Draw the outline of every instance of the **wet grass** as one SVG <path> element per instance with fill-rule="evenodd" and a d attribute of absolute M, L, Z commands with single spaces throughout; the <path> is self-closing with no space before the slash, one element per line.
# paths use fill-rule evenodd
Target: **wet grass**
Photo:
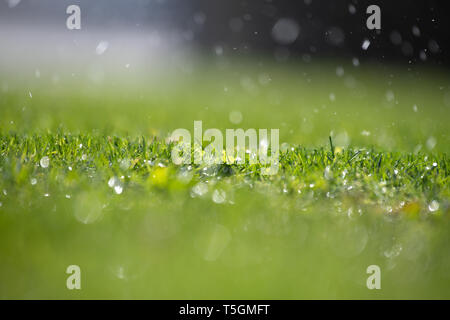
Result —
<path fill-rule="evenodd" d="M 449 110 L 446 100 L 450 78 L 439 73 L 384 72 L 374 68 L 345 66 L 345 78 L 335 76 L 335 66 L 297 66 L 293 71 L 277 68 L 246 68 L 201 70 L 171 78 L 146 78 L 142 75 L 115 77 L 107 75 L 102 83 L 88 83 L 59 73 L 59 83 L 43 72 L 39 81 L 4 81 L 0 105 L 0 297 L 5 298 L 297 298 L 450 298 L 450 249 L 448 129 Z M 280 171 L 275 176 L 260 176 L 258 165 L 174 166 L 170 160 L 171 145 L 166 140 L 167 133 L 179 127 L 193 130 L 193 120 L 202 120 L 207 128 L 280 128 Z M 80 265 L 82 274 L 82 290 L 66 289 L 66 267 L 73 264 Z M 381 290 L 367 290 L 367 266 L 375 264 L 381 267 Z M 242 123 L 234 124 L 228 120 L 231 111 L 241 111 Z"/>

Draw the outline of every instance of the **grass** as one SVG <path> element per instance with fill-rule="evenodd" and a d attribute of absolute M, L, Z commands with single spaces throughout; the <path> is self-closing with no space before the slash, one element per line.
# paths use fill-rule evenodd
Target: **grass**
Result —
<path fill-rule="evenodd" d="M 344 64 L 345 78 L 335 76 L 335 64 L 250 67 L 244 64 L 226 69 L 199 64 L 188 74 L 174 70 L 155 78 L 136 70 L 107 73 L 102 83 L 70 76 L 72 70 L 58 71 L 59 81 L 54 82 L 51 69 L 39 79 L 16 76 L 4 77 L 0 105 L 0 298 L 205 298 L 299 299 L 305 298 L 450 298 L 450 246 L 448 129 L 449 107 L 444 103 L 449 77 L 433 70 L 383 70 L 369 66 L 354 67 Z M 193 120 L 203 120 L 204 127 L 231 128 L 280 128 L 280 171 L 274 176 L 259 176 L 258 165 L 174 166 L 170 160 L 171 144 L 166 142 L 167 133 L 179 127 L 193 130 Z M 82 273 L 82 290 L 67 290 L 65 269 L 72 264 L 80 265 Z M 382 290 L 367 290 L 366 267 L 379 264 L 382 274 Z M 229 113 L 235 109 L 243 114 L 242 124 L 234 125 L 228 119 Z"/>

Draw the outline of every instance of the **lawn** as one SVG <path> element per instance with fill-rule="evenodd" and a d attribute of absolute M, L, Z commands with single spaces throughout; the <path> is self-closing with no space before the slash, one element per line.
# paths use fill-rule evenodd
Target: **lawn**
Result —
<path fill-rule="evenodd" d="M 258 63 L 245 60 L 232 60 L 216 64 L 206 58 L 181 65 L 173 64 L 142 69 L 129 66 L 82 72 L 76 65 L 62 69 L 43 68 L 38 74 L 5 72 L 0 75 L 0 272 L 0 298 L 114 298 L 185 299 L 414 298 L 450 298 L 450 210 L 449 161 L 450 77 L 446 71 L 417 67 L 395 67 L 327 60 L 311 64 L 296 62 L 276 65 L 262 58 Z M 204 128 L 280 129 L 280 169 L 275 176 L 260 176 L 259 165 L 173 165 L 170 156 L 172 145 L 167 139 L 169 133 L 178 128 L 193 130 L 193 120 L 202 120 Z M 81 266 L 82 290 L 68 290 L 66 268 L 70 265 Z M 381 269 L 381 290 L 368 290 L 366 268 L 377 264 Z"/>

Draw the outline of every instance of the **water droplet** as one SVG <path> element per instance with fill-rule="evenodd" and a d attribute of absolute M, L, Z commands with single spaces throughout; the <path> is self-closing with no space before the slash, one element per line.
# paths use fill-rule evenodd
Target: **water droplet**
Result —
<path fill-rule="evenodd" d="M 400 45 L 402 42 L 402 37 L 400 33 L 397 31 L 395 30 L 391 32 L 390 37 L 391 42 L 395 45 Z"/>
<path fill-rule="evenodd" d="M 217 45 L 214 47 L 214 51 L 217 56 L 221 56 L 223 53 L 223 47 L 219 45 Z"/>
<path fill-rule="evenodd" d="M 427 60 L 427 56 L 424 50 L 421 50 L 419 54 L 419 56 L 422 61 L 426 61 Z"/>
<path fill-rule="evenodd" d="M 110 44 L 106 41 L 100 41 L 97 46 L 95 50 L 95 51 L 97 55 L 101 55 L 108 49 L 109 45 Z"/>
<path fill-rule="evenodd" d="M 89 224 L 99 220 L 102 216 L 103 212 L 102 213 L 103 208 L 102 204 L 96 194 L 92 192 L 84 192 L 77 197 L 76 201 L 73 202 L 74 206 L 74 215 L 76 219 L 80 222 L 84 224 Z"/>
<path fill-rule="evenodd" d="M 280 18 L 275 24 L 272 29 L 272 36 L 275 41 L 280 44 L 285 45 L 293 43 L 298 37 L 300 32 L 300 28 L 298 24 L 295 20 L 287 18 Z"/>
<path fill-rule="evenodd" d="M 393 91 L 391 90 L 387 90 L 385 95 L 386 99 L 388 102 L 392 102 L 395 98 L 395 95 Z"/>
<path fill-rule="evenodd" d="M 435 40 L 430 40 L 428 44 L 429 50 L 433 53 L 438 53 L 440 49 L 440 48 L 438 44 Z"/>
<path fill-rule="evenodd" d="M 327 30 L 325 34 L 326 38 L 326 41 L 332 45 L 337 46 L 341 45 L 344 41 L 345 39 L 345 35 L 342 29 L 338 27 L 331 27 L 331 28 Z"/>
<path fill-rule="evenodd" d="M 126 280 L 125 270 L 123 266 L 119 266 L 115 271 L 114 273 L 118 279 L 125 280 Z"/>
<path fill-rule="evenodd" d="M 9 8 L 13 8 L 17 6 L 21 1 L 22 0 L 6 0 Z"/>
<path fill-rule="evenodd" d="M 428 208 L 430 212 L 434 212 L 438 210 L 439 208 L 439 204 L 436 200 L 432 200 L 428 207 Z"/>
<path fill-rule="evenodd" d="M 393 247 L 388 250 L 385 250 L 384 253 L 383 253 L 386 258 L 391 259 L 397 257 L 401 252 L 403 248 L 402 247 L 400 243 L 396 243 L 396 244 L 392 246 Z"/>
<path fill-rule="evenodd" d="M 344 68 L 342 66 L 338 66 L 336 69 L 336 74 L 338 77 L 342 77 L 344 74 Z"/>
<path fill-rule="evenodd" d="M 349 4 L 348 9 L 350 14 L 355 14 L 356 12 L 356 8 L 353 4 Z"/>
<path fill-rule="evenodd" d="M 108 181 L 108 185 L 111 189 L 112 188 L 120 181 L 115 177 L 111 177 Z"/>
<path fill-rule="evenodd" d="M 230 122 L 234 124 L 240 124 L 243 118 L 242 113 L 239 111 L 232 111 L 231 113 L 230 111 L 229 118 Z"/>
<path fill-rule="evenodd" d="M 269 84 L 271 80 L 271 78 L 269 74 L 265 73 L 261 73 L 258 77 L 258 82 L 262 85 L 264 86 Z"/>
<path fill-rule="evenodd" d="M 36 185 L 37 181 L 37 179 L 36 178 L 32 178 L 30 181 L 31 185 Z"/>
<path fill-rule="evenodd" d="M 123 190 L 123 187 L 120 185 L 115 185 L 114 188 L 115 193 L 117 194 L 121 194 Z"/>
<path fill-rule="evenodd" d="M 324 171 L 324 175 L 325 179 L 329 180 L 333 178 L 333 173 L 330 166 L 327 166 Z"/>
<path fill-rule="evenodd" d="M 371 43 L 368 39 L 365 39 L 362 44 L 362 48 L 363 50 L 367 50 L 369 47 Z"/>
<path fill-rule="evenodd" d="M 212 196 L 213 203 L 214 202 L 218 204 L 224 203 L 226 199 L 226 192 L 224 190 L 220 189 L 215 189 Z"/>
<path fill-rule="evenodd" d="M 193 18 L 194 22 L 198 25 L 203 25 L 205 23 L 206 19 L 206 15 L 202 12 L 198 12 L 194 14 Z"/>
<path fill-rule="evenodd" d="M 426 145 L 429 150 L 431 150 L 435 147 L 437 143 L 436 139 L 432 136 L 427 139 Z"/>
<path fill-rule="evenodd" d="M 191 193 L 191 197 L 201 196 L 205 195 L 208 191 L 208 186 L 207 184 L 203 182 L 199 182 L 192 188 Z"/>
<path fill-rule="evenodd" d="M 40 162 L 40 166 L 43 168 L 47 168 L 49 165 L 50 161 L 48 156 L 43 156 L 45 157 L 41 158 Z"/>

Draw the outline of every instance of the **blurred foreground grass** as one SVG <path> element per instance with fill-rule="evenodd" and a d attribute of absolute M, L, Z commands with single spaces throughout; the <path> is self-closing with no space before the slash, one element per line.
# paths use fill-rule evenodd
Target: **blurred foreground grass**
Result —
<path fill-rule="evenodd" d="M 85 79 L 73 72 L 41 71 L 39 78 L 29 75 L 3 75 L 0 102 L 0 298 L 253 298 L 450 298 L 449 158 L 449 76 L 435 71 L 387 71 L 368 66 L 341 65 L 345 75 L 336 76 L 336 64 L 325 63 L 321 65 L 262 66 L 249 68 L 246 64 L 229 68 L 197 66 L 191 70 L 160 72 L 154 77 L 133 69 L 117 73 L 105 69 Z M 260 177 L 256 166 L 174 166 L 170 161 L 170 146 L 165 141 L 168 132 L 180 127 L 193 130 L 193 120 L 202 120 L 204 128 L 279 128 L 283 148 L 280 173 L 272 177 Z M 80 265 L 82 273 L 82 290 L 67 291 L 65 269 L 72 264 Z M 381 290 L 368 290 L 366 268 L 374 264 L 381 266 Z M 330 133 L 336 146 L 334 159 L 327 143 Z M 231 111 L 243 121 L 229 122 Z"/>

